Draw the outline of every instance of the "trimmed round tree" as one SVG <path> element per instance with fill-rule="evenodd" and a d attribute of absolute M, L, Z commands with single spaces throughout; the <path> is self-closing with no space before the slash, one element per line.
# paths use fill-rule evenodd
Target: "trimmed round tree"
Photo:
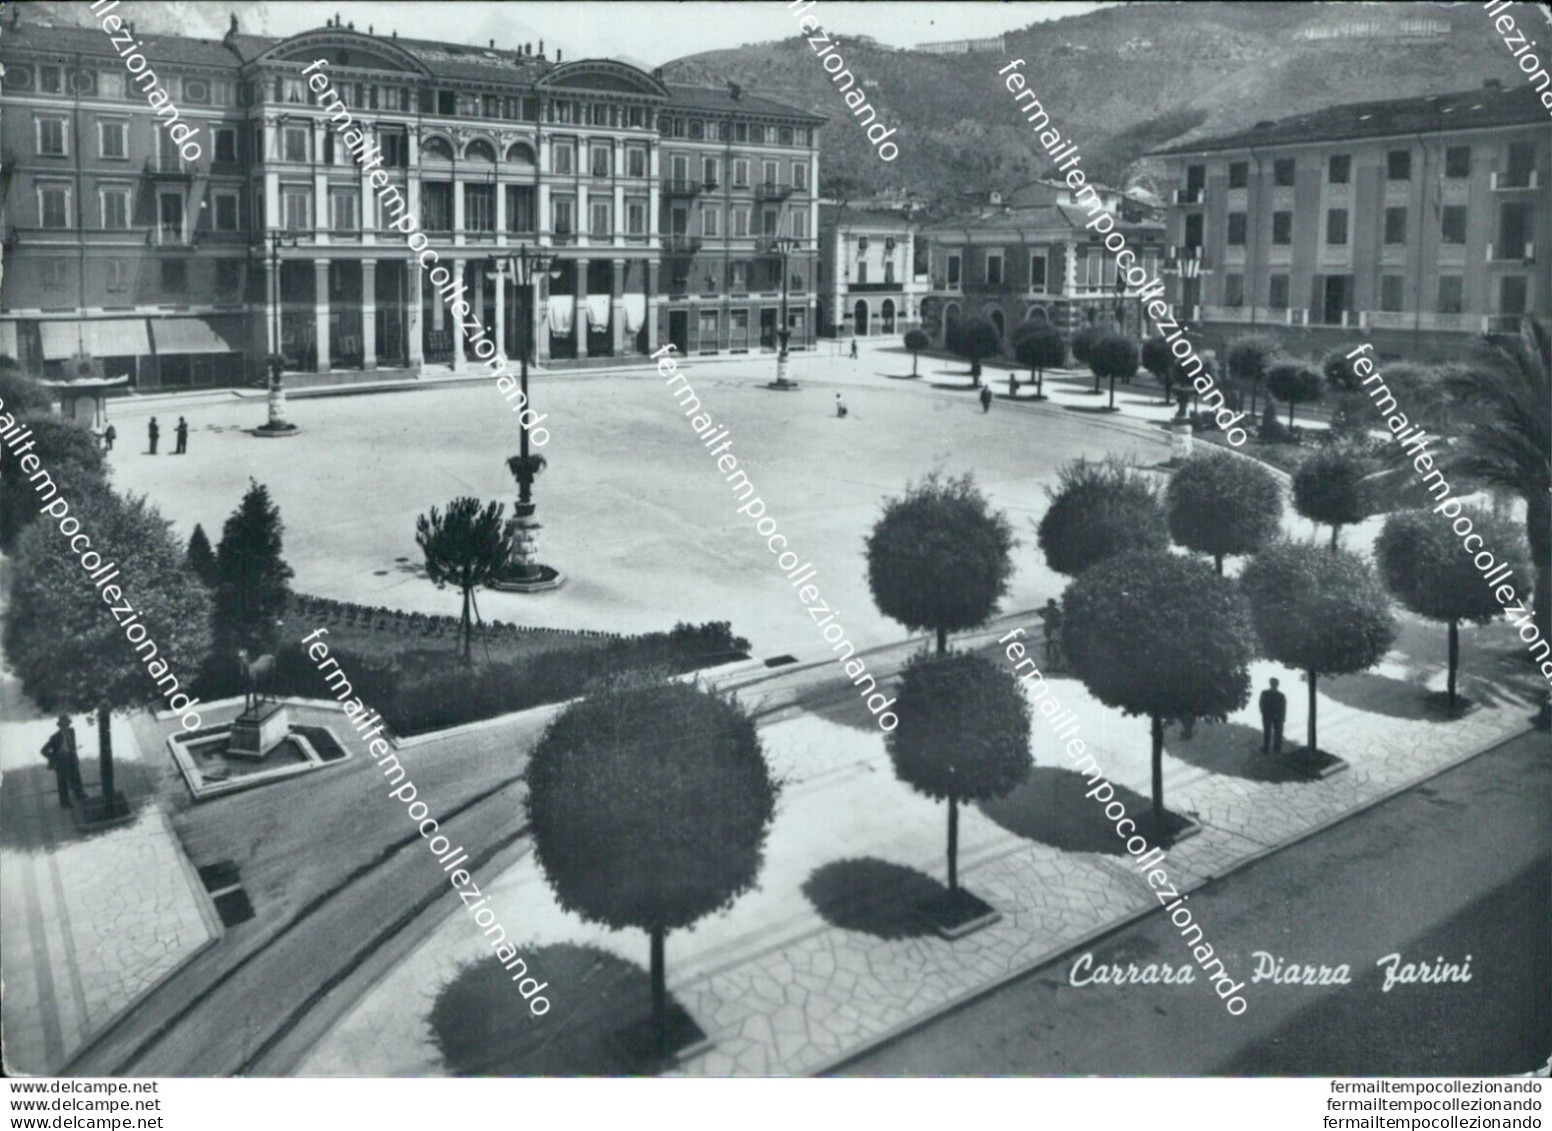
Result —
<path fill-rule="evenodd" d="M 1280 343 L 1275 339 L 1265 335 L 1247 335 L 1238 338 L 1229 344 L 1224 359 L 1228 374 L 1231 380 L 1249 385 L 1251 389 L 1251 403 L 1248 412 L 1254 415 L 1258 390 L 1266 377 L 1270 362 L 1280 351 Z"/>
<path fill-rule="evenodd" d="M 112 712 L 137 710 L 181 694 L 198 673 L 210 646 L 210 598 L 207 590 L 188 570 L 184 553 L 169 524 L 143 497 L 122 498 L 104 489 L 70 498 L 68 516 L 34 523 L 20 538 L 5 633 L 5 652 L 27 695 L 46 713 L 97 713 L 103 803 L 91 815 L 104 818 L 121 815 L 115 786 L 110 723 Z M 82 556 L 94 554 L 119 570 L 100 591 L 83 568 Z M 91 545 L 80 554 L 71 551 L 58 525 L 73 518 L 90 537 Z M 105 599 L 119 591 L 139 618 L 122 626 Z M 127 635 L 136 623 L 145 627 L 138 641 Z"/>
<path fill-rule="evenodd" d="M 1147 337 L 1143 342 L 1140 351 L 1140 365 L 1162 383 L 1164 404 L 1171 403 L 1171 387 L 1175 371 L 1174 359 L 1169 347 L 1163 337 Z"/>
<path fill-rule="evenodd" d="M 1001 797 L 1024 782 L 1032 766 L 1029 707 L 1016 678 L 1005 665 L 971 653 L 957 652 L 935 655 L 923 652 L 915 654 L 903 668 L 894 711 L 900 724 L 885 737 L 897 778 L 924 795 L 948 802 L 948 885 L 951 893 L 957 893 L 958 803 L 981 802 Z"/>
<path fill-rule="evenodd" d="M 1329 552 L 1312 544 L 1283 541 L 1254 556 L 1238 578 L 1248 600 L 1263 653 L 1269 658 L 1305 673 L 1308 690 L 1307 747 L 1311 756 L 1317 753 L 1317 682 L 1319 675 L 1347 675 L 1367 670 L 1382 659 L 1397 635 L 1386 592 L 1373 568 L 1358 555 L 1345 551 Z"/>
<path fill-rule="evenodd" d="M 1090 360 L 1090 350 L 1094 342 L 1101 336 L 1110 332 L 1102 325 L 1095 323 L 1083 325 L 1073 332 L 1070 341 L 1070 350 L 1075 361 L 1086 366 Z"/>
<path fill-rule="evenodd" d="M 611 929 L 644 929 L 650 937 L 651 1020 L 657 1053 L 669 1053 L 669 1022 L 664 959 L 665 935 L 725 908 L 756 884 L 778 793 L 753 720 L 734 699 L 696 685 L 637 677 L 617 680 L 568 705 L 549 724 L 533 752 L 525 775 L 529 791 L 524 803 L 537 860 L 562 908 Z"/>
<path fill-rule="evenodd" d="M 1014 356 L 1020 363 L 1031 368 L 1036 387 L 1036 399 L 1043 399 L 1043 368 L 1058 368 L 1065 363 L 1067 348 L 1059 330 L 1049 323 L 1026 323 L 1020 325 L 1014 336 Z"/>
<path fill-rule="evenodd" d="M 1084 572 L 1067 589 L 1063 598 L 1063 641 L 1070 668 L 1102 704 L 1151 719 L 1153 815 L 1162 829 L 1165 818 L 1162 762 L 1164 721 L 1189 717 L 1220 721 L 1249 702 L 1250 682 L 1248 667 L 1257 649 L 1248 603 L 1236 583 L 1219 576 L 1204 562 L 1161 549 L 1123 553 Z"/>
<path fill-rule="evenodd" d="M 1217 573 L 1222 576 L 1224 557 L 1254 554 L 1275 538 L 1280 531 L 1283 506 L 1282 489 L 1276 477 L 1266 467 L 1251 459 L 1206 450 L 1195 453 L 1172 474 L 1164 494 L 1170 534 L 1176 544 L 1213 557 Z"/>
<path fill-rule="evenodd" d="M 36 457 L 38 464 L 29 475 L 21 465 L 21 457 L 12 450 L 11 443 L 0 444 L 0 547 L 10 551 L 26 528 L 39 518 L 39 488 L 51 482 L 60 495 L 72 500 L 85 492 L 105 489 L 107 473 L 97 439 L 88 430 L 72 421 L 50 416 L 23 417 L 17 423 L 26 428 L 31 447 L 26 454 Z M 9 429 L 8 418 L 0 414 L 0 432 Z"/>
<path fill-rule="evenodd" d="M 1171 537 L 1155 481 L 1115 456 L 1095 463 L 1080 457 L 1059 468 L 1056 488 L 1045 488 L 1051 502 L 1038 527 L 1038 543 L 1051 570 L 1073 577 L 1101 561 L 1131 550 L 1165 550 Z"/>
<path fill-rule="evenodd" d="M 1452 715 L 1457 709 L 1457 678 L 1459 663 L 1459 626 L 1462 621 L 1486 625 L 1503 611 L 1494 591 L 1474 565 L 1473 555 L 1462 547 L 1462 535 L 1455 531 L 1449 518 L 1431 511 L 1413 510 L 1390 514 L 1375 544 L 1376 559 L 1387 588 L 1406 608 L 1425 618 L 1448 625 L 1447 708 Z M 1511 565 L 1524 576 L 1524 547 L 1518 530 L 1489 511 L 1466 505 L 1454 521 L 1469 520 L 1485 547 L 1497 556 L 1493 572 L 1503 565 Z"/>
<path fill-rule="evenodd" d="M 1115 384 L 1117 377 L 1129 382 L 1138 370 L 1139 352 L 1137 344 L 1131 338 L 1115 333 L 1106 333 L 1092 343 L 1089 353 L 1089 365 L 1096 378 L 1096 385 L 1101 378 L 1109 380 L 1109 408 L 1114 410 Z"/>
<path fill-rule="evenodd" d="M 1017 543 L 1005 513 L 993 511 L 969 472 L 958 478 L 943 478 L 933 472 L 917 485 L 908 485 L 905 496 L 886 499 L 882 514 L 865 541 L 869 588 L 877 609 L 913 632 L 927 629 L 935 633 L 938 653 L 947 651 L 947 634 L 981 626 L 995 613 L 1000 599 L 1006 594 L 1013 567 L 1010 554 Z"/>
<path fill-rule="evenodd" d="M 273 652 L 279 642 L 279 622 L 290 600 L 289 582 L 294 573 L 281 556 L 283 528 L 278 509 L 272 502 L 266 487 L 251 480 L 249 488 L 236 511 L 226 520 L 217 552 L 218 584 L 216 588 L 213 626 L 218 646 L 224 649 L 244 648 L 254 655 Z"/>
<path fill-rule="evenodd" d="M 1331 547 L 1333 552 L 1337 549 L 1339 532 L 1342 526 L 1361 522 L 1365 516 L 1361 483 L 1368 466 L 1354 454 L 1341 448 L 1329 448 L 1315 454 L 1300 465 L 1293 477 L 1293 499 L 1298 513 L 1316 523 L 1332 526 Z"/>
<path fill-rule="evenodd" d="M 998 355 L 1003 345 L 994 324 L 988 318 L 976 317 L 959 324 L 953 343 L 949 348 L 957 355 L 968 360 L 971 365 L 971 375 L 975 386 L 979 388 L 983 359 Z"/>
<path fill-rule="evenodd" d="M 918 376 L 918 358 L 919 352 L 930 347 L 930 339 L 926 332 L 920 329 L 911 329 L 904 334 L 903 346 L 912 353 L 913 361 L 912 377 Z"/>
<path fill-rule="evenodd" d="M 471 608 L 474 591 L 499 577 L 512 554 L 514 533 L 504 520 L 504 504 L 493 500 L 482 507 L 477 498 L 466 496 L 449 501 L 444 514 L 432 507 L 429 513 L 417 516 L 416 542 L 423 552 L 428 578 L 439 587 L 451 585 L 460 591 L 462 598 L 460 625 L 463 657 L 466 663 L 472 659 L 472 631 Z"/>
<path fill-rule="evenodd" d="M 1318 401 L 1322 395 L 1323 380 L 1320 372 L 1301 360 L 1282 357 L 1271 362 L 1266 372 L 1266 381 L 1269 393 L 1279 401 L 1288 405 L 1288 428 L 1293 427 L 1295 405 Z"/>

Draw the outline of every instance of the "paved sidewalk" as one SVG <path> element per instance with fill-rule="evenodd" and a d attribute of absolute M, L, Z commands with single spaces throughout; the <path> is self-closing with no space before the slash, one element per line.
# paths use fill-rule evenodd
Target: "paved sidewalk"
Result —
<path fill-rule="evenodd" d="M 53 775 L 38 752 L 54 725 L 50 718 L 11 722 L 25 711 L 14 685 L 5 688 L 7 722 L 0 731 L 0 968 L 4 983 L 4 1069 L 13 1074 L 53 1074 L 121 1013 L 220 936 L 222 927 L 165 815 L 152 801 L 149 775 L 159 772 L 146 763 L 126 719 L 113 720 L 116 781 L 139 811 L 133 824 L 84 836 L 58 804 Z M 97 739 L 94 719 L 75 719 L 86 789 L 97 795 Z"/>

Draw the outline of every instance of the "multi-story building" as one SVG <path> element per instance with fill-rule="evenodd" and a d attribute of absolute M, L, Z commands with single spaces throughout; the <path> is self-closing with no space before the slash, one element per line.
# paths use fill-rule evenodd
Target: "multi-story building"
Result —
<path fill-rule="evenodd" d="M 928 292 L 930 278 L 926 244 L 916 239 L 916 227 L 907 211 L 826 203 L 820 209 L 818 284 L 819 334 L 830 337 L 893 335 L 919 326 L 921 300 Z"/>
<path fill-rule="evenodd" d="M 1422 98 L 1345 105 L 1159 150 L 1168 176 L 1167 211 L 1174 299 L 1183 318 L 1224 334 L 1249 325 L 1284 328 L 1283 334 L 1320 350 L 1363 328 L 1381 349 L 1424 357 L 1448 357 L 1481 333 L 1514 329 L 1525 313 L 1547 313 L 1552 300 L 1552 219 L 1545 196 L 1552 177 L 1552 135 L 1533 86 L 1489 83 L 1481 89 Z"/>
<path fill-rule="evenodd" d="M 947 220 L 922 227 L 917 237 L 930 243 L 931 291 L 921 302 L 921 320 L 935 346 L 941 346 L 949 326 L 971 317 L 988 317 L 1006 342 L 1015 325 L 1025 321 L 1048 321 L 1068 334 L 1084 324 L 1113 323 L 1138 337 L 1146 331 L 1138 301 L 1124 298 L 1116 289 L 1116 266 L 1099 233 L 1086 227 L 1091 200 L 1080 206 L 1076 194 L 1052 181 L 1019 190 L 1028 197 L 1050 202 L 989 208 L 963 220 Z M 1161 267 L 1164 226 L 1134 208 L 1118 190 L 1099 187 L 1096 208 L 1108 213 L 1150 277 Z"/>
<path fill-rule="evenodd" d="M 792 292 L 793 348 L 811 343 L 820 117 L 739 91 L 677 86 L 622 62 L 550 60 L 541 50 L 483 48 L 383 36 L 338 22 L 284 39 L 242 34 L 235 19 L 223 41 L 136 35 L 137 55 L 121 59 L 104 30 L 13 23 L 0 41 L 6 76 L 0 125 L 5 272 L 0 294 L 0 350 L 50 374 L 82 356 L 145 387 L 228 383 L 261 374 L 266 355 L 279 351 L 290 370 L 351 371 L 475 365 L 466 327 L 425 278 L 433 261 L 411 249 L 371 180 L 344 143 L 335 102 L 327 112 L 310 79 L 321 73 L 380 158 L 387 179 L 490 335 L 513 357 L 529 334 L 539 361 L 641 355 L 670 340 L 686 351 L 774 345 L 784 263 Z M 146 82 L 125 69 L 141 55 L 186 122 L 200 130 L 201 156 L 185 161 L 146 101 Z M 554 258 L 525 293 L 514 284 L 514 254 L 522 245 Z"/>

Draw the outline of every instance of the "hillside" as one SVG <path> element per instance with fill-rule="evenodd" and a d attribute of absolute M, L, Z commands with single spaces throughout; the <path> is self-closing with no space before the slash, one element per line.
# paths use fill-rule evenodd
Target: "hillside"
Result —
<path fill-rule="evenodd" d="M 1048 162 L 995 71 L 1012 57 L 1025 59 L 1024 72 L 1060 131 L 1078 143 L 1090 172 L 1108 180 L 1154 171 L 1136 159 L 1149 148 L 1191 136 L 1212 134 L 1337 103 L 1447 92 L 1497 78 L 1506 84 L 1523 80 L 1478 5 L 1251 2 L 1139 3 L 1038 24 L 1007 34 L 1007 55 L 938 56 L 840 39 L 839 51 L 887 125 L 898 127 L 899 158 L 889 165 L 878 160 L 804 37 L 697 54 L 674 61 L 664 69 L 669 81 L 703 83 L 741 82 L 744 88 L 830 117 L 823 134 L 822 183 L 827 194 L 855 194 L 891 186 L 931 197 L 958 190 L 1013 187 L 1044 171 Z M 1428 35 L 1402 35 L 1405 20 L 1437 22 Z M 1312 38 L 1357 30 L 1366 38 Z"/>

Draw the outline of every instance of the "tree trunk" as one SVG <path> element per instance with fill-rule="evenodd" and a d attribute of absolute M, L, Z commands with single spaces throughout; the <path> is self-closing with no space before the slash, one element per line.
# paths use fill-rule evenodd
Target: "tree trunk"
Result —
<path fill-rule="evenodd" d="M 1224 565 L 1224 554 L 1216 554 L 1214 557 L 1217 575 L 1221 577 L 1224 573 L 1223 565 Z"/>
<path fill-rule="evenodd" d="M 1288 426 L 1291 432 L 1293 427 L 1294 417 L 1295 403 L 1290 400 L 1289 405 L 1289 415 Z"/>
<path fill-rule="evenodd" d="M 103 817 L 107 818 L 115 815 L 115 800 L 116 796 L 111 733 L 111 713 L 107 704 L 101 704 L 98 709 L 97 715 L 99 746 L 99 767 L 103 798 Z"/>
<path fill-rule="evenodd" d="M 971 358 L 971 374 L 974 385 L 979 387 L 982 370 L 980 358 Z"/>
<path fill-rule="evenodd" d="M 1314 669 L 1309 669 L 1307 673 L 1308 691 L 1307 743 L 1309 752 L 1313 756 L 1317 749 L 1317 686 L 1318 672 Z"/>
<path fill-rule="evenodd" d="M 1042 395 L 1043 389 L 1043 369 L 1038 369 L 1035 371 L 1036 397 Z"/>
<path fill-rule="evenodd" d="M 1109 408 L 1114 410 L 1115 390 L 1115 376 L 1112 374 L 1109 378 Z"/>
<path fill-rule="evenodd" d="M 668 1041 L 668 1018 L 664 948 L 666 932 L 660 925 L 649 928 L 650 940 L 650 973 L 652 1016 L 652 1024 L 658 1052 L 666 1054 Z"/>
<path fill-rule="evenodd" d="M 913 351 L 913 371 L 912 376 L 914 377 L 918 375 L 918 368 L 919 354 L 915 351 Z"/>
<path fill-rule="evenodd" d="M 1096 372 L 1094 372 L 1094 394 L 1100 393 L 1101 387 L 1100 389 L 1102 377 Z"/>
<path fill-rule="evenodd" d="M 1167 372 L 1163 378 L 1164 404 L 1167 406 L 1173 403 L 1172 390 L 1172 381 L 1170 376 Z"/>
<path fill-rule="evenodd" d="M 947 632 L 945 627 L 941 626 L 937 628 L 937 650 L 939 655 L 946 653 L 946 648 Z"/>
<path fill-rule="evenodd" d="M 1336 553 L 1338 549 L 1338 539 L 1340 524 L 1332 523 L 1332 531 L 1330 549 L 1332 553 Z"/>
<path fill-rule="evenodd" d="M 1155 712 L 1152 716 L 1151 734 L 1152 738 L 1152 778 L 1153 812 L 1162 834 L 1164 824 L 1164 805 L 1162 763 L 1164 728 L 1161 716 Z"/>
<path fill-rule="evenodd" d="M 470 611 L 470 597 L 471 591 L 466 585 L 463 589 L 463 601 L 461 619 L 462 652 L 464 660 L 468 662 L 472 660 L 472 637 Z"/>
<path fill-rule="evenodd" d="M 948 885 L 951 892 L 958 892 L 957 867 L 958 825 L 958 813 L 957 798 L 951 795 L 948 800 L 948 842 L 947 847 L 948 869 Z"/>
<path fill-rule="evenodd" d="M 1448 708 L 1451 715 L 1455 713 L 1457 702 L 1456 688 L 1457 684 L 1457 673 L 1459 658 L 1459 639 L 1458 620 L 1453 619 L 1448 622 Z"/>

